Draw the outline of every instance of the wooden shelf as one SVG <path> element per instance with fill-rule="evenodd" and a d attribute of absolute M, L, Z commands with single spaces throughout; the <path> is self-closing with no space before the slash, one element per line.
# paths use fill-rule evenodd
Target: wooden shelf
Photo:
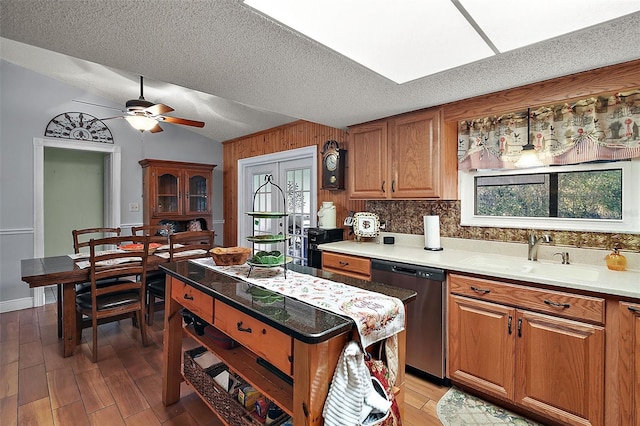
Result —
<path fill-rule="evenodd" d="M 293 386 L 289 384 L 272 372 L 257 363 L 255 354 L 247 349 L 241 346 L 231 349 L 224 349 L 215 344 L 213 340 L 206 336 L 200 336 L 196 334 L 192 326 L 184 326 L 185 333 L 212 352 L 226 364 L 232 372 L 237 374 L 252 385 L 256 389 L 268 398 L 274 401 L 284 412 L 293 417 Z"/>

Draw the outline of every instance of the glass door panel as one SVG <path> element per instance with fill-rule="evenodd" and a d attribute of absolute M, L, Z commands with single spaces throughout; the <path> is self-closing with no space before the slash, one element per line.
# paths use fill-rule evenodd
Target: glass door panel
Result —
<path fill-rule="evenodd" d="M 157 199 L 156 211 L 159 213 L 179 213 L 179 199 L 180 195 L 179 186 L 179 179 L 177 174 L 158 172 Z"/>
<path fill-rule="evenodd" d="M 209 211 L 208 204 L 208 180 L 205 176 L 199 175 L 193 175 L 189 177 L 188 207 L 189 213 L 204 213 Z"/>

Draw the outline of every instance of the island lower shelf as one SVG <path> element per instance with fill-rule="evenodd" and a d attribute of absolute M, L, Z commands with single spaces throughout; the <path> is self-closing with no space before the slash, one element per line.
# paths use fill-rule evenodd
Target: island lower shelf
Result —
<path fill-rule="evenodd" d="M 276 403 L 284 411 L 292 417 L 294 415 L 293 404 L 293 386 L 286 382 L 277 375 L 261 365 L 257 361 L 257 356 L 252 352 L 241 346 L 230 349 L 225 349 L 215 344 L 213 340 L 205 335 L 200 336 L 196 334 L 192 326 L 185 326 L 184 331 L 187 335 L 212 352 L 223 362 L 228 366 L 230 371 L 237 374 L 268 398 Z"/>

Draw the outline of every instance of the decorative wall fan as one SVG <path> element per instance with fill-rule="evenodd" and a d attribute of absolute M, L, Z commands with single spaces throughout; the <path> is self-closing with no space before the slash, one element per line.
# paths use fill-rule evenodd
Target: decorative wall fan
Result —
<path fill-rule="evenodd" d="M 127 120 L 132 127 L 142 132 L 147 131 L 154 133 L 163 131 L 159 124 L 163 122 L 203 128 L 205 124 L 204 122 L 163 115 L 175 110 L 169 106 L 161 103 L 155 104 L 145 99 L 143 95 L 143 77 L 140 75 L 140 98 L 126 101 L 125 106 L 126 110 L 120 110 L 126 115 L 103 118 L 102 121 L 118 118 L 123 118 Z M 105 106 L 83 101 L 75 100 L 75 102 L 83 103 L 108 108 L 112 108 Z"/>

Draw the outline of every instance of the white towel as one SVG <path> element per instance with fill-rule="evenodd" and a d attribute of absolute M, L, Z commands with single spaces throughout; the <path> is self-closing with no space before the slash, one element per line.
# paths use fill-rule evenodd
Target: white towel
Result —
<path fill-rule="evenodd" d="M 372 384 L 372 379 L 364 361 L 364 355 L 357 342 L 353 341 L 347 344 L 338 361 L 323 410 L 323 415 L 326 426 L 355 426 L 362 425 L 366 418 L 373 412 L 388 413 L 392 403 L 377 393 Z"/>

